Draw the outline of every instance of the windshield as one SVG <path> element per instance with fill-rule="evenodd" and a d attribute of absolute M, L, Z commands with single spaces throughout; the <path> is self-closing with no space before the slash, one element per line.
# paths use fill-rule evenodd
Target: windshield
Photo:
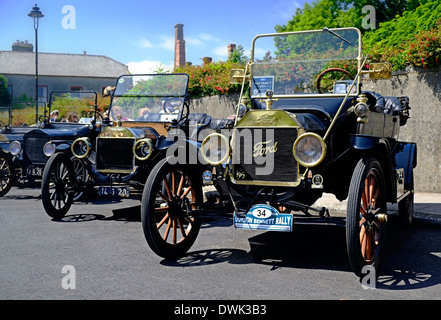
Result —
<path fill-rule="evenodd" d="M 113 94 L 110 111 L 110 118 L 113 120 L 120 118 L 121 121 L 152 121 L 164 119 L 164 116 L 168 115 L 167 119 L 176 119 L 181 113 L 187 93 L 188 78 L 188 74 L 155 74 L 153 75 L 126 75 L 122 76 L 117 80 L 117 84 Z"/>
<path fill-rule="evenodd" d="M 357 71 L 359 57 L 361 53 L 360 43 L 361 43 L 359 30 L 354 28 L 334 29 L 329 32 L 325 30 L 304 32 L 271 34 L 258 36 L 253 40 L 251 97 L 264 97 L 267 90 L 272 90 L 275 96 L 280 95 L 328 94 L 343 95 L 349 90 Z M 356 86 L 352 89 L 356 91 Z"/>
<path fill-rule="evenodd" d="M 50 107 L 48 116 L 51 123 L 57 122 L 64 123 L 90 123 L 91 119 L 94 119 L 95 115 L 95 108 L 97 101 L 97 93 L 90 91 L 53 91 L 50 96 Z"/>
<path fill-rule="evenodd" d="M 29 126 L 34 125 L 38 122 L 38 118 L 44 114 L 45 104 L 44 102 L 38 102 L 38 106 L 36 107 L 34 102 L 12 102 L 10 106 L 6 107 L 0 107 L 0 127 L 4 122 L 4 124 L 14 126 Z"/>

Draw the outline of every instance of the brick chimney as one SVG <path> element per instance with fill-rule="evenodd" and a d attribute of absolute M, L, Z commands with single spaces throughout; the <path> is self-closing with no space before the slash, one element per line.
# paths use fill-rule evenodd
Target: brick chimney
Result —
<path fill-rule="evenodd" d="M 175 68 L 185 66 L 186 59 L 185 48 L 185 42 L 183 33 L 183 29 L 184 25 L 182 24 L 176 24 L 175 27 Z"/>
<path fill-rule="evenodd" d="M 233 53 L 236 49 L 236 44 L 229 44 L 228 47 L 228 58 L 230 57 L 231 53 Z"/>

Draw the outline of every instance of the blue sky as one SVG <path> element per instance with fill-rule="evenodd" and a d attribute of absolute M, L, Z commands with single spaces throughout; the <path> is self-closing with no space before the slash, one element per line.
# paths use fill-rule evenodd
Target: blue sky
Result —
<path fill-rule="evenodd" d="M 216 61 L 227 59 L 227 46 L 231 43 L 243 46 L 247 55 L 254 35 L 273 32 L 276 24 L 285 24 L 291 19 L 297 8 L 302 8 L 305 2 L 313 3 L 308 0 L 167 0 L 160 1 L 140 0 L 36 0 L 32 1 L 14 0 L 0 0 L 0 50 L 11 50 L 12 42 L 27 40 L 34 45 L 33 19 L 27 16 L 36 2 L 45 16 L 40 21 L 38 32 L 38 40 L 39 52 L 48 52 L 81 54 L 85 50 L 87 54 L 104 55 L 128 65 L 131 73 L 142 73 L 156 70 L 158 65 L 166 68 L 173 65 L 175 24 L 180 23 L 184 24 L 184 38 L 186 42 L 186 60 L 196 64 L 202 64 L 202 57 L 211 57 Z"/>

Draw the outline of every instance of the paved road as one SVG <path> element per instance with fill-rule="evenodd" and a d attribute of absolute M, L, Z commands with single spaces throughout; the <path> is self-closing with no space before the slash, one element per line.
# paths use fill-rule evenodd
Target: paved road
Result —
<path fill-rule="evenodd" d="M 296 226 L 293 233 L 275 233 L 235 230 L 229 220 L 206 221 L 195 244 L 187 256 L 176 261 L 166 261 L 151 252 L 144 239 L 138 211 L 127 209 L 139 203 L 131 200 L 109 202 L 108 199 L 91 200 L 87 203 L 76 204 L 62 221 L 53 221 L 44 212 L 37 189 L 12 189 L 8 195 L 0 199 L 0 299 L 146 299 L 175 300 L 180 307 L 182 299 L 199 300 L 226 300 L 245 299 L 260 300 L 321 299 L 441 299 L 441 227 L 419 219 L 411 230 L 390 229 L 382 270 L 374 289 L 365 289 L 349 269 L 345 248 L 344 229 L 335 227 Z"/>

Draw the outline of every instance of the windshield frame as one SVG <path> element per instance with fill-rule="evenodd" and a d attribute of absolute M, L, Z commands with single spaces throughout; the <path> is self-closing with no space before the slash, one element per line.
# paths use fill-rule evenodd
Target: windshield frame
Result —
<path fill-rule="evenodd" d="M 317 33 L 324 32 L 328 32 L 328 30 L 323 29 L 321 30 L 311 30 L 290 32 L 261 34 L 253 38 L 251 48 L 251 52 L 249 65 L 250 79 L 249 77 L 250 95 L 251 99 L 264 99 L 265 97 L 261 95 L 254 95 L 251 89 L 253 86 L 253 80 L 255 76 L 253 73 L 253 65 L 255 64 L 256 42 L 258 39 L 265 38 L 273 38 L 282 36 L 286 36 L 300 34 Z M 277 99 L 280 98 L 314 98 L 318 97 L 322 98 L 337 97 L 345 97 L 347 93 L 312 93 L 290 94 L 277 94 L 275 91 L 272 97 Z M 350 27 L 346 28 L 342 28 L 328 29 L 333 32 L 346 31 L 350 30 L 357 32 L 358 36 L 358 52 L 356 60 L 357 60 L 357 67 L 359 71 L 362 66 L 362 62 L 363 58 L 362 53 L 362 36 L 360 30 L 354 27 Z M 354 79 L 356 82 L 355 86 L 355 91 L 349 93 L 349 96 L 356 96 L 359 94 L 361 78 L 359 74 L 358 78 Z M 269 74 L 268 76 L 274 76 Z"/>
<path fill-rule="evenodd" d="M 78 121 L 72 122 L 67 122 L 61 121 L 51 122 L 49 118 L 50 118 L 52 110 L 53 104 L 56 100 L 53 96 L 55 96 L 58 94 L 71 94 L 69 95 L 76 94 L 81 95 L 83 94 L 93 96 L 93 106 L 80 105 L 70 106 L 63 106 L 69 108 L 79 108 L 77 107 L 86 108 L 94 108 L 92 121 L 91 124 L 95 125 L 96 123 L 98 107 L 97 102 L 97 93 L 94 91 L 85 90 L 85 91 L 60 90 L 53 90 L 50 94 L 49 102 L 44 110 L 44 117 L 49 119 L 49 123 L 66 124 L 79 124 L 84 125 L 85 123 L 80 122 L 80 115 L 75 113 L 76 117 L 77 117 Z M 54 109 L 54 111 L 57 110 L 58 109 Z"/>
<path fill-rule="evenodd" d="M 170 122 L 173 120 L 179 120 L 183 118 L 185 106 L 188 105 L 189 93 L 188 95 L 189 75 L 185 73 L 156 73 L 154 74 L 125 74 L 118 77 L 116 84 L 111 96 L 109 110 L 108 114 L 114 121 L 118 120 L 124 122 L 124 121 L 131 122 L 152 122 L 152 120 L 145 120 L 140 117 L 133 118 L 125 117 L 119 117 L 114 112 L 115 107 L 119 106 L 119 99 L 133 99 L 152 98 L 152 102 L 165 98 L 161 103 L 173 99 L 179 99 L 183 102 L 177 107 L 176 111 L 170 113 L 166 113 L 165 114 L 153 122 Z M 122 93 L 118 91 L 118 85 L 125 82 L 124 78 L 132 78 L 130 79 L 138 78 L 142 81 L 146 81 L 152 78 L 156 78 L 159 77 L 168 77 L 172 80 L 172 77 L 185 77 L 181 89 L 184 89 L 184 82 L 185 84 L 185 90 L 178 90 L 182 92 L 174 92 L 166 93 L 162 92 L 156 93 L 149 92 L 149 93 L 134 94 Z M 144 109 L 148 109 L 147 114 L 156 114 L 162 112 L 161 108 L 157 109 L 158 112 L 150 111 L 158 107 L 145 105 L 140 107 L 137 109 L 133 107 L 137 104 L 134 101 L 134 105 L 128 107 L 140 112 Z M 136 87 L 136 83 L 129 89 L 131 90 Z"/>

